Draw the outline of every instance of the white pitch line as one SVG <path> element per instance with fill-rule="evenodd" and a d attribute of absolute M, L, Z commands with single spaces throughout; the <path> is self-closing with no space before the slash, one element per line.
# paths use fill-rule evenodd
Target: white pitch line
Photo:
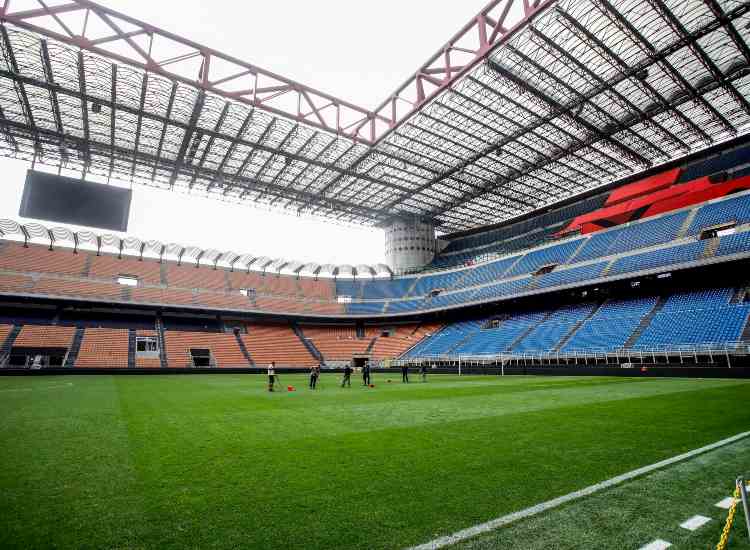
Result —
<path fill-rule="evenodd" d="M 70 382 L 65 384 L 52 385 L 48 386 L 42 386 L 30 388 L 18 388 L 0 389 L 0 392 L 10 392 L 29 391 L 60 388 L 67 387 L 72 387 L 74 383 Z"/>
<path fill-rule="evenodd" d="M 639 468 L 585 488 L 501 517 L 456 532 L 452 534 L 440 537 L 426 543 L 411 547 L 407 550 L 433 550 L 446 547 L 507 525 L 516 521 L 533 516 L 564 504 L 598 492 L 654 471 L 677 463 L 741 440 L 750 436 L 750 430 L 691 451 Z"/>
<path fill-rule="evenodd" d="M 642 547 L 638 550 L 664 550 L 672 546 L 672 544 L 668 542 L 661 539 L 657 539 L 652 542 Z"/>
<path fill-rule="evenodd" d="M 700 515 L 696 515 L 686 520 L 679 526 L 690 531 L 694 531 L 711 521 L 711 518 L 704 516 Z"/>
<path fill-rule="evenodd" d="M 734 504 L 735 500 L 733 497 L 729 496 L 716 503 L 715 506 L 723 509 L 728 510 Z"/>

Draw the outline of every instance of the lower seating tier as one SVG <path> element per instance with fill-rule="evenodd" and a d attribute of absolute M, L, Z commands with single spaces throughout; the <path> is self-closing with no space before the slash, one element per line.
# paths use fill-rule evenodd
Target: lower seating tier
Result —
<path fill-rule="evenodd" d="M 734 296 L 747 296 L 745 290 L 720 287 L 672 293 L 662 296 L 655 295 L 606 300 L 598 304 L 564 305 L 552 310 L 510 310 L 491 317 L 453 323 L 421 342 L 401 357 L 405 359 L 436 357 L 517 355 L 530 354 L 578 354 L 610 352 L 627 349 L 652 350 L 678 350 L 685 347 L 708 346 L 717 349 L 750 341 L 750 301 L 732 301 Z"/>

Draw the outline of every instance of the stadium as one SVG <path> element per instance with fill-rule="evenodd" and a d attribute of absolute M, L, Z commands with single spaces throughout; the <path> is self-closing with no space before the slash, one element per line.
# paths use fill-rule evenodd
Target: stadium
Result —
<path fill-rule="evenodd" d="M 750 548 L 750 38 L 750 2 L 739 0 L 493 0 L 452 36 L 378 106 L 366 108 L 90 0 L 5 0 L 0 7 L 0 156 L 24 162 L 28 169 L 17 219 L 0 219 L 0 546 L 4 548 L 634 548 Z M 134 236 L 127 230 L 133 190 L 144 187 L 383 232 L 384 246 L 371 263 L 318 263 L 275 254 L 173 243 L 159 234 Z"/>

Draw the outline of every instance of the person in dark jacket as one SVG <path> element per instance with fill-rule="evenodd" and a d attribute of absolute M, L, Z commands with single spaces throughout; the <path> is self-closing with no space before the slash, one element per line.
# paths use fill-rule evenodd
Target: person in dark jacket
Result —
<path fill-rule="evenodd" d="M 420 367 L 420 371 L 421 379 L 423 383 L 427 381 L 427 364 L 423 363 Z"/>
<path fill-rule="evenodd" d="M 343 377 L 341 385 L 342 388 L 346 386 L 347 387 L 351 387 L 351 378 L 352 370 L 351 365 L 347 363 L 344 369 Z"/>
<path fill-rule="evenodd" d="M 409 383 L 408 372 L 408 366 L 404 365 L 403 364 L 401 368 L 402 376 L 402 383 Z"/>
<path fill-rule="evenodd" d="M 319 376 L 320 376 L 320 365 L 312 366 L 310 373 L 310 377 L 309 388 L 314 390 L 316 388 Z"/>
<path fill-rule="evenodd" d="M 370 367 L 368 362 L 364 362 L 362 369 L 363 385 L 368 386 L 371 384 L 370 371 Z"/>

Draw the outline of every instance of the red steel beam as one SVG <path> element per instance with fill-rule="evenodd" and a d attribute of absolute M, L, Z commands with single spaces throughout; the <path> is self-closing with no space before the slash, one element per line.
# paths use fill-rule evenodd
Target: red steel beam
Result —
<path fill-rule="evenodd" d="M 369 144 L 375 140 L 375 121 L 377 117 L 373 112 L 326 93 L 154 26 L 88 0 L 71 0 L 64 4 L 48 7 L 43 0 L 37 0 L 40 7 L 35 9 L 14 10 L 14 0 L 0 0 L 0 20 L 120 63 L 138 67 L 188 85 L 197 86 L 209 92 L 251 105 L 277 115 L 295 120 Z M 158 61 L 160 47 L 166 47 L 170 52 L 166 61 Z M 95 18 L 99 27 L 108 29 L 104 36 L 95 35 L 93 30 Z M 193 62 L 200 57 L 200 69 L 197 74 Z M 67 15 L 64 23 L 57 15 L 62 13 Z M 220 75 L 215 67 L 221 63 L 223 71 Z M 136 38 L 145 36 L 145 40 L 138 42 Z"/>
<path fill-rule="evenodd" d="M 0 20 L 123 64 L 128 64 L 245 104 L 371 145 L 376 143 L 431 101 L 488 56 L 493 50 L 558 0 L 493 0 L 463 27 L 373 112 L 341 99 L 113 10 L 89 0 L 70 0 L 66 3 L 48 7 L 44 0 L 38 0 L 39 9 L 13 10 L 14 0 L 0 0 Z M 108 32 L 102 36 L 94 36 L 91 23 L 95 18 Z M 164 45 L 180 51 L 158 61 L 160 49 Z M 190 62 L 200 58 L 200 68 L 196 71 Z M 71 21 L 71 14 L 79 17 L 76 26 Z M 221 63 L 225 70 L 220 75 L 216 68 Z M 65 24 L 58 15 L 64 13 L 67 17 Z M 136 41 L 140 37 L 146 37 L 145 43 Z"/>
<path fill-rule="evenodd" d="M 538 15 L 558 1 L 556 0 L 492 0 L 482 11 L 465 25 L 440 49 L 381 104 L 375 110 L 377 123 L 382 123 L 384 118 L 388 120 L 388 126 L 385 130 L 378 128 L 378 141 L 382 140 L 389 133 L 439 95 L 451 87 L 454 83 L 487 57 L 501 44 L 527 25 Z M 460 57 L 461 61 L 457 62 L 455 57 Z M 432 89 L 428 90 L 426 85 L 430 85 Z"/>

